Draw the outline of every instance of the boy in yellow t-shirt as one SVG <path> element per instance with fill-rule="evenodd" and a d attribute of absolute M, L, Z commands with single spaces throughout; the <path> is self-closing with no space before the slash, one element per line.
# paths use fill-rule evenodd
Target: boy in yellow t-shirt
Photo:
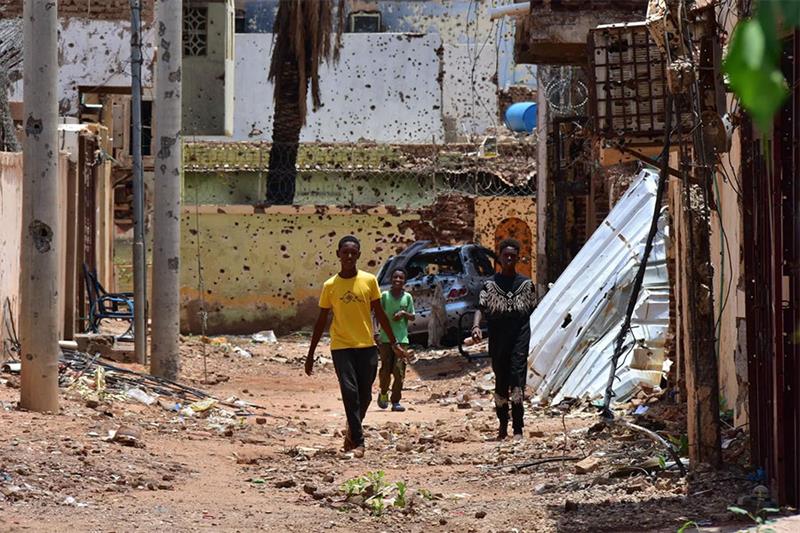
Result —
<path fill-rule="evenodd" d="M 400 350 L 387 317 L 380 303 L 381 295 L 377 280 L 374 275 L 357 269 L 356 264 L 360 254 L 360 243 L 355 236 L 345 236 L 338 242 L 337 255 L 341 264 L 340 272 L 324 283 L 319 303 L 320 311 L 314 328 L 304 368 L 308 376 L 313 372 L 314 353 L 325 327 L 329 313 L 334 313 L 330 330 L 332 358 L 339 383 L 347 421 L 348 429 L 344 445 L 345 451 L 354 450 L 355 457 L 364 457 L 364 439 L 362 423 L 372 398 L 372 386 L 376 377 L 378 365 L 378 355 L 373 336 L 372 317 L 373 312 L 382 327 L 386 330 L 394 350 Z"/>

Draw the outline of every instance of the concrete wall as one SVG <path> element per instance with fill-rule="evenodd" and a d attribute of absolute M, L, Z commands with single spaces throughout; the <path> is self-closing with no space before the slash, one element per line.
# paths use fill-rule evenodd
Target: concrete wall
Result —
<path fill-rule="evenodd" d="M 130 16 L 130 0 L 61 0 L 57 6 L 59 15 L 63 17 L 85 17 L 100 20 L 128 20 Z M 21 17 L 23 9 L 23 0 L 0 0 L 0 10 L 6 17 Z M 152 20 L 154 11 L 154 0 L 141 0 L 143 20 Z"/>
<path fill-rule="evenodd" d="M 383 208 L 349 209 L 316 206 L 255 208 L 251 206 L 215 206 L 203 207 L 185 206 L 182 219 L 181 326 L 184 332 L 200 333 L 199 311 L 201 307 L 197 263 L 198 247 L 203 278 L 203 295 L 208 313 L 208 333 L 250 333 L 268 328 L 283 333 L 313 324 L 317 313 L 319 292 L 323 281 L 339 270 L 334 248 L 341 237 L 350 233 L 357 235 L 362 243 L 361 269 L 375 273 L 387 258 L 414 240 L 411 229 L 399 229 L 404 223 L 420 219 L 416 213 L 400 213 Z"/>
<path fill-rule="evenodd" d="M 407 172 L 339 173 L 329 172 L 301 172 L 296 183 L 294 205 L 390 205 L 402 208 L 420 207 L 429 204 L 435 189 L 432 176 Z M 186 203 L 214 204 L 258 204 L 265 198 L 267 172 L 185 172 L 183 198 Z"/>
<path fill-rule="evenodd" d="M 23 180 L 22 165 L 22 153 L 0 152 L 0 324 L 4 323 L 4 304 L 7 297 L 10 301 L 15 323 L 18 323 L 16 312 L 18 307 L 19 291 L 19 274 L 21 235 L 22 184 Z M 1 348 L 6 340 L 6 330 L 3 326 L 0 330 L 0 346 Z M 4 360 L 5 356 L 0 348 L 0 362 Z"/>
<path fill-rule="evenodd" d="M 130 87 L 130 23 L 126 21 L 92 20 L 80 18 L 60 18 L 59 23 L 59 84 L 58 91 L 60 116 L 76 116 L 78 112 L 78 86 L 99 87 Z M 143 26 L 143 85 L 151 87 L 153 82 L 152 70 L 154 53 L 154 33 L 149 23 L 145 22 Z M 9 101 L 23 101 L 22 78 L 10 86 Z"/>
<path fill-rule="evenodd" d="M 268 328 L 283 333 L 311 326 L 316 318 L 320 285 L 339 269 L 334 249 L 339 238 L 351 232 L 362 240 L 361 269 L 376 273 L 386 260 L 415 240 L 430 239 L 439 244 L 474 242 L 493 248 L 498 225 L 510 217 L 520 218 L 528 224 L 533 238 L 531 249 L 535 251 L 536 226 L 535 199 L 528 197 L 507 198 L 452 196 L 443 195 L 423 207 L 404 208 L 392 207 L 348 208 L 319 205 L 261 207 L 250 205 L 184 205 L 182 220 L 181 325 L 183 332 L 200 333 L 201 291 L 208 314 L 207 333 L 250 333 Z M 199 287 L 198 256 L 202 271 L 203 287 Z"/>
<path fill-rule="evenodd" d="M 182 98 L 184 128 L 185 134 L 228 135 L 232 133 L 232 116 L 226 116 L 227 106 L 233 105 L 233 79 L 227 75 L 233 73 L 233 50 L 229 49 L 233 43 L 233 38 L 231 24 L 232 6 L 226 2 L 207 4 L 208 21 L 207 32 L 207 53 L 203 56 L 184 56 L 182 68 Z"/>
<path fill-rule="evenodd" d="M 23 156 L 21 152 L 14 153 L 0 152 L 0 361 L 6 360 L 3 348 L 8 335 L 6 329 L 3 325 L 5 300 L 9 300 L 14 323 L 19 331 L 20 276 L 25 267 L 21 263 L 22 211 L 23 205 Z M 75 258 L 68 258 L 66 246 L 67 240 L 67 223 L 69 219 L 68 196 L 69 162 L 67 152 L 59 153 L 57 185 L 59 201 L 59 228 L 54 228 L 54 245 L 59 261 L 58 288 L 59 338 L 63 338 L 65 310 L 69 303 L 65 299 L 68 266 L 67 261 Z"/>
<path fill-rule="evenodd" d="M 349 34 L 345 37 L 339 65 L 324 65 L 320 72 L 323 107 L 315 113 L 310 111 L 301 135 L 301 142 L 353 142 L 363 139 L 378 141 L 430 142 L 434 138 L 440 141 L 444 138 L 441 84 L 437 81 L 441 61 L 436 51 L 442 45 L 438 35 Z M 233 140 L 271 140 L 273 111 L 273 85 L 267 78 L 273 42 L 273 34 L 238 34 L 236 38 L 235 96 Z"/>
<path fill-rule="evenodd" d="M 737 425 L 746 422 L 748 418 L 747 353 L 746 345 L 744 260 L 743 223 L 742 203 L 739 197 L 741 169 L 740 135 L 738 130 L 734 133 L 731 151 L 721 157 L 723 162 L 716 176 L 715 194 L 717 210 L 712 212 L 710 243 L 711 247 L 710 256 L 714 271 L 714 285 L 713 289 L 715 314 L 719 321 L 718 336 L 720 394 L 725 402 L 725 408 L 734 410 Z"/>

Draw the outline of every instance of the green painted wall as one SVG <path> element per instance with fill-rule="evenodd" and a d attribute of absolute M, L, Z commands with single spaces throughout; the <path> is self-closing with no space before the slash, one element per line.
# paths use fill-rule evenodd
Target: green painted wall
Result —
<path fill-rule="evenodd" d="M 319 208 L 306 209 L 309 213 L 285 214 L 287 208 L 269 208 L 263 213 L 196 213 L 187 205 L 182 218 L 181 281 L 182 314 L 181 321 L 183 332 L 200 333 L 200 288 L 198 284 L 198 252 L 202 267 L 203 295 L 208 313 L 207 333 L 250 333 L 268 328 L 284 333 L 312 325 L 317 313 L 317 300 L 321 284 L 339 269 L 335 249 L 337 241 L 346 234 L 353 233 L 363 241 L 360 268 L 375 273 L 389 256 L 395 254 L 414 239 L 411 229 L 400 229 L 404 222 L 419 221 L 419 214 L 370 214 L 363 211 Z"/>

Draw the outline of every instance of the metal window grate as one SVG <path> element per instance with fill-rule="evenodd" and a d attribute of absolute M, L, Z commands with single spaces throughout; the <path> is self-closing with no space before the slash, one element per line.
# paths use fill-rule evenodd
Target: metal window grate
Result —
<path fill-rule="evenodd" d="M 184 10 L 183 23 L 183 51 L 185 56 L 207 56 L 208 19 L 208 12 L 207 7 L 189 7 Z"/>
<path fill-rule="evenodd" d="M 650 36 L 644 22 L 598 26 L 589 33 L 589 64 L 591 109 L 596 131 L 602 138 L 624 141 L 626 145 L 657 146 L 663 144 L 666 97 L 667 93 L 664 56 Z M 685 127 L 684 131 L 691 130 L 691 115 L 683 114 L 681 120 Z"/>

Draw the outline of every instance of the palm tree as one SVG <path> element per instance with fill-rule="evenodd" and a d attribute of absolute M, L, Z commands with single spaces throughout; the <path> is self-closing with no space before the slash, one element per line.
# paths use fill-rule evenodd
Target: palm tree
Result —
<path fill-rule="evenodd" d="M 270 204 L 289 205 L 293 203 L 295 191 L 296 165 L 300 132 L 306 121 L 307 111 L 307 97 L 310 81 L 313 109 L 317 110 L 321 105 L 319 90 L 319 68 L 322 61 L 337 61 L 341 44 L 341 34 L 344 24 L 344 0 L 339 0 L 336 10 L 337 24 L 335 40 L 332 40 L 334 12 L 333 0 L 280 0 L 275 23 L 276 40 L 273 49 L 268 79 L 274 84 L 274 109 L 272 144 L 270 152 L 266 202 Z"/>
<path fill-rule="evenodd" d="M 9 82 L 9 73 L 20 66 L 23 58 L 22 35 L 22 28 L 21 19 L 8 19 L 0 21 L 0 151 L 20 151 L 21 148 L 16 136 L 14 124 L 10 114 L 10 109 L 7 97 Z M 0 14 L 4 9 L 0 7 Z"/>

